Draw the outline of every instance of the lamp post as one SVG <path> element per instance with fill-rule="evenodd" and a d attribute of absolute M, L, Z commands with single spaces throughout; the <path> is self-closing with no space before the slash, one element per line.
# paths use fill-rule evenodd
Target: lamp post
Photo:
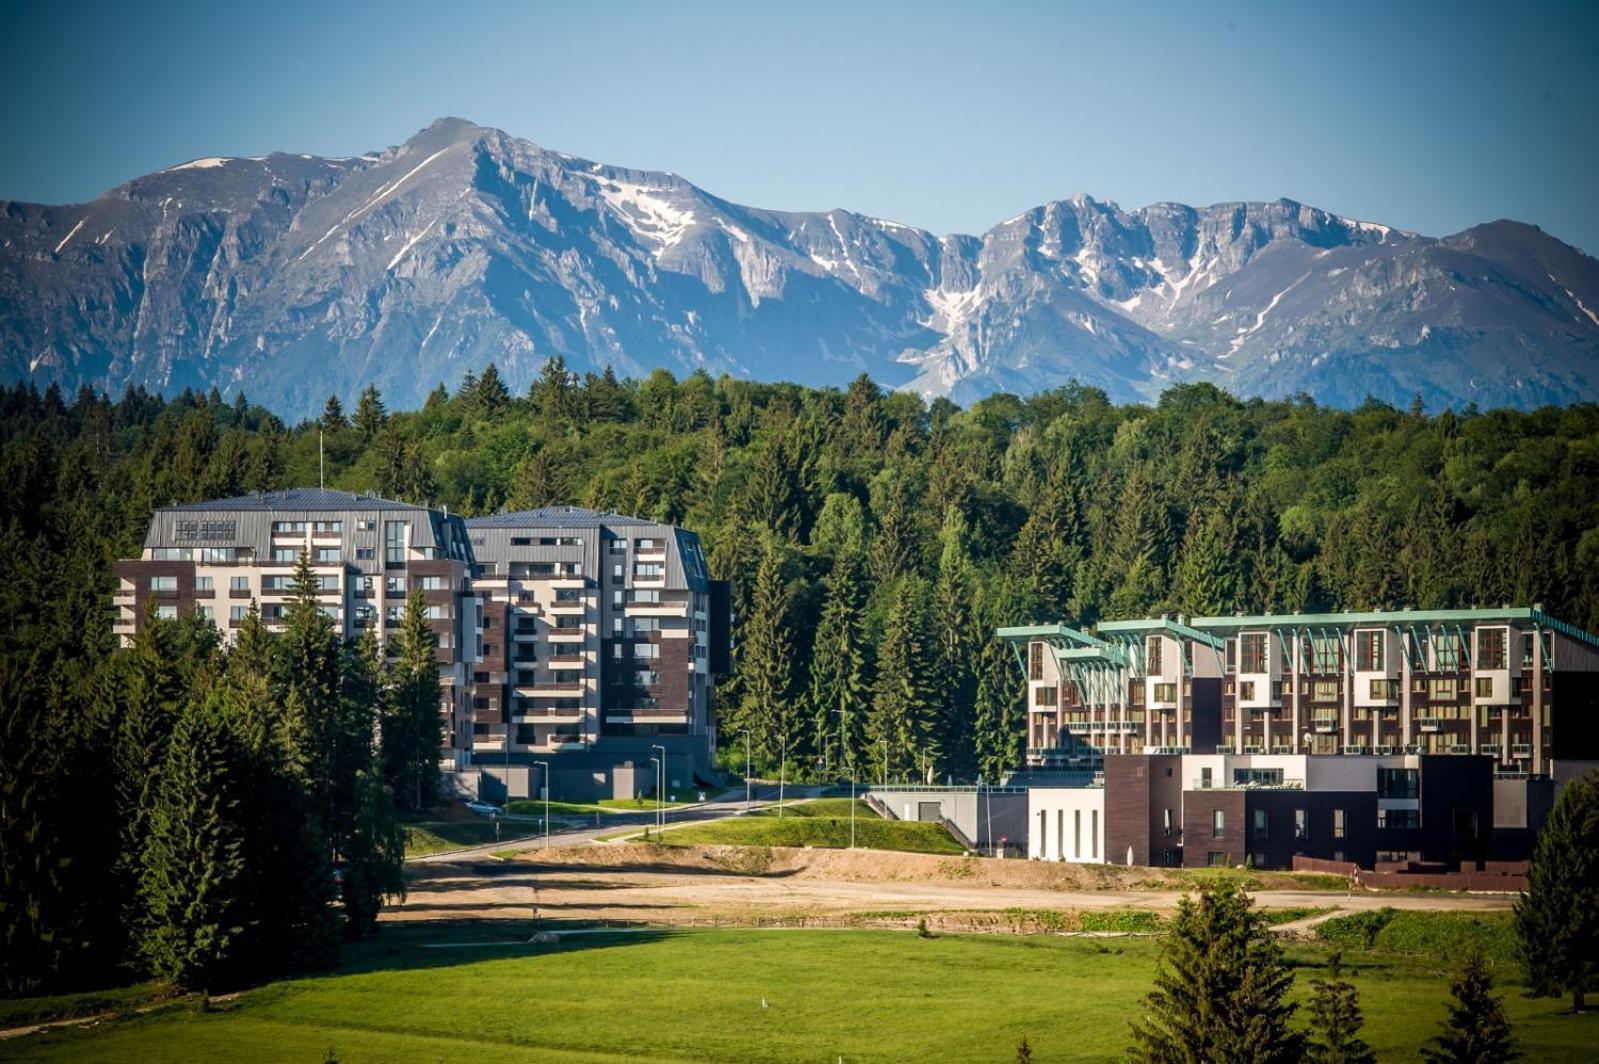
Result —
<path fill-rule="evenodd" d="M 749 728 L 743 728 L 743 733 L 746 740 L 746 770 L 745 774 L 746 788 L 746 813 L 752 808 L 751 774 L 751 736 Z"/>
<path fill-rule="evenodd" d="M 888 780 L 889 743 L 886 738 L 878 741 L 883 749 L 883 767 L 882 784 L 886 787 Z"/>
<path fill-rule="evenodd" d="M 851 787 L 850 818 L 850 849 L 855 849 L 855 824 L 856 802 L 856 775 L 852 759 L 850 765 Z"/>
<path fill-rule="evenodd" d="M 552 783 L 549 762 L 542 760 L 534 760 L 532 764 L 543 767 L 545 784 L 544 789 L 544 822 L 546 839 L 545 848 L 549 848 L 551 831 L 550 822 L 550 806 Z"/>
<path fill-rule="evenodd" d="M 649 759 L 656 766 L 654 771 L 657 779 L 659 778 L 660 768 L 660 759 L 652 755 Z M 657 829 L 658 827 L 658 810 L 655 818 Z"/>
<path fill-rule="evenodd" d="M 778 807 L 780 819 L 784 817 L 784 803 L 786 771 L 786 753 L 788 740 L 785 733 L 782 741 L 781 748 L 779 800 Z"/>
<path fill-rule="evenodd" d="M 657 796 L 656 820 L 658 829 L 664 828 L 665 812 L 664 805 L 667 774 L 667 750 L 663 744 L 652 744 L 651 749 L 660 751 L 660 772 Z"/>

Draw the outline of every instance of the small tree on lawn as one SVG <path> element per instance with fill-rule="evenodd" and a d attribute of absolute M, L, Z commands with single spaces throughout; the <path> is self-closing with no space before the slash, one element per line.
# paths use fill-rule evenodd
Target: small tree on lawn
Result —
<path fill-rule="evenodd" d="M 1026 1037 L 1023 1035 L 1017 1047 L 1016 1056 L 1017 1064 L 1032 1064 L 1033 1058 L 1033 1051 Z"/>
<path fill-rule="evenodd" d="M 1305 1048 L 1303 1036 L 1288 1027 L 1295 1006 L 1285 1000 L 1293 982 L 1268 928 L 1243 891 L 1229 882 L 1202 889 L 1196 900 L 1185 896 L 1161 949 L 1161 965 L 1154 988 L 1144 1000 L 1144 1018 L 1135 1024 L 1131 1059 L 1162 1064 L 1166 1062 L 1222 1061 L 1267 1064 L 1300 1061 Z"/>
<path fill-rule="evenodd" d="M 1528 871 L 1528 889 L 1516 903 L 1515 920 L 1529 986 L 1535 994 L 1552 996 L 1569 991 L 1575 1013 L 1584 1010 L 1584 992 L 1599 985 L 1599 772 L 1567 784 L 1537 837 Z"/>
<path fill-rule="evenodd" d="M 1502 1064 L 1520 1059 L 1521 1055 L 1513 1040 L 1500 998 L 1492 993 L 1492 979 L 1481 953 L 1473 952 L 1467 958 L 1459 976 L 1451 988 L 1455 1000 L 1450 1004 L 1448 1017 L 1441 1022 L 1442 1032 L 1420 1051 L 1423 1059 L 1434 1064 Z"/>
<path fill-rule="evenodd" d="M 1336 952 L 1329 958 L 1326 977 L 1312 980 L 1313 993 L 1308 1006 L 1311 1019 L 1310 1040 L 1306 1048 L 1306 1060 L 1312 1064 L 1373 1064 L 1375 1056 L 1369 1045 L 1357 1036 L 1363 1023 L 1356 987 L 1341 978 L 1341 956 Z"/>

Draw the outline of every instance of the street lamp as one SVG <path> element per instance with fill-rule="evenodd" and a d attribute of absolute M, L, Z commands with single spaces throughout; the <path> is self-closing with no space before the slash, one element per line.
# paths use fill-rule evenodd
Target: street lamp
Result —
<path fill-rule="evenodd" d="M 656 819 L 658 829 L 664 828 L 665 812 L 664 804 L 667 773 L 667 750 L 663 744 L 652 744 L 651 749 L 660 751 L 661 756 L 659 764 L 660 768 L 659 784 L 657 790 L 657 800 Z"/>
<path fill-rule="evenodd" d="M 886 787 L 888 779 L 889 743 L 887 739 L 879 740 L 879 744 L 883 749 L 883 769 L 882 784 Z"/>
<path fill-rule="evenodd" d="M 545 783 L 544 790 L 544 822 L 546 838 L 545 848 L 550 848 L 550 806 L 552 783 L 549 762 L 542 760 L 534 760 L 532 764 L 543 767 Z"/>
<path fill-rule="evenodd" d="M 751 736 L 749 728 L 743 728 L 743 733 L 746 740 L 746 771 L 744 775 L 746 783 L 746 813 L 752 808 L 751 771 Z"/>
<path fill-rule="evenodd" d="M 856 802 L 856 773 L 852 756 L 849 763 L 851 782 L 850 823 L 850 849 L 855 849 L 855 824 Z"/>
<path fill-rule="evenodd" d="M 784 803 L 786 768 L 786 754 L 788 739 L 786 734 L 782 738 L 781 751 L 779 801 L 778 806 L 779 818 L 784 817 Z"/>
<path fill-rule="evenodd" d="M 657 779 L 659 779 L 660 769 L 660 759 L 656 757 L 652 756 L 648 759 L 656 766 L 654 771 Z M 657 810 L 656 819 L 656 825 L 658 829 L 658 812 Z"/>

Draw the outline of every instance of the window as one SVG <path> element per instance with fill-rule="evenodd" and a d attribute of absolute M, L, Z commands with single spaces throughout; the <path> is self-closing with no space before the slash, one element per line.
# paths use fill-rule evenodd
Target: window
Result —
<path fill-rule="evenodd" d="M 244 605 L 231 605 L 229 611 L 229 618 L 231 622 L 241 622 L 245 620 L 248 615 L 249 607 Z"/>
<path fill-rule="evenodd" d="M 239 559 L 239 549 L 234 547 L 206 547 L 200 549 L 198 560 L 203 563 L 233 563 Z"/>
<path fill-rule="evenodd" d="M 1034 681 L 1043 680 L 1043 653 L 1044 645 L 1039 642 L 1029 643 L 1029 679 Z"/>
<path fill-rule="evenodd" d="M 1392 799 L 1419 799 L 1419 769 L 1393 768 L 1379 768 L 1377 772 L 1377 793 L 1379 798 Z"/>
<path fill-rule="evenodd" d="M 614 554 L 625 554 L 627 550 L 627 541 L 622 539 L 613 539 L 608 542 L 608 552 Z"/>
<path fill-rule="evenodd" d="M 1507 667 L 1506 656 L 1507 628 L 1485 628 L 1477 630 L 1477 669 L 1482 671 L 1502 670 Z"/>
<path fill-rule="evenodd" d="M 1173 811 L 1170 807 L 1163 809 L 1163 834 L 1168 837 L 1172 835 L 1173 829 Z"/>
<path fill-rule="evenodd" d="M 1212 836 L 1218 838 L 1223 837 L 1225 830 L 1225 811 L 1221 809 L 1214 809 L 1212 817 Z"/>
<path fill-rule="evenodd" d="M 1149 636 L 1146 641 L 1146 675 L 1159 675 L 1162 671 L 1162 651 L 1163 639 L 1159 636 Z"/>
<path fill-rule="evenodd" d="M 648 643 L 640 643 L 633 646 L 633 655 L 635 659 L 658 659 L 660 655 L 660 648 L 658 644 Z"/>
<path fill-rule="evenodd" d="M 375 547 L 357 547 L 355 550 L 355 558 L 358 560 L 375 560 Z"/>
<path fill-rule="evenodd" d="M 366 518 L 356 520 L 356 529 L 359 531 L 375 531 L 376 527 L 376 523 L 374 519 Z"/>
<path fill-rule="evenodd" d="M 1207 866 L 1212 867 L 1230 867 L 1231 863 L 1230 856 L 1224 852 L 1211 851 L 1207 853 Z"/>
<path fill-rule="evenodd" d="M 1240 672 L 1256 674 L 1267 672 L 1267 635 L 1263 633 L 1251 633 L 1240 636 Z"/>
<path fill-rule="evenodd" d="M 555 628 L 564 631 L 575 631 L 584 628 L 584 622 L 582 618 L 574 616 L 561 616 L 555 618 Z"/>
<path fill-rule="evenodd" d="M 1430 680 L 1430 698 L 1435 701 L 1453 701 L 1459 696 L 1459 682 L 1454 678 L 1440 679 Z"/>
<path fill-rule="evenodd" d="M 636 605 L 647 604 L 652 605 L 661 603 L 660 591 L 651 588 L 629 591 L 629 602 Z"/>
<path fill-rule="evenodd" d="M 1419 810 L 1379 808 L 1377 814 L 1377 828 L 1382 829 L 1413 829 L 1419 827 Z"/>
<path fill-rule="evenodd" d="M 399 576 L 389 576 L 385 578 L 385 591 L 388 596 L 404 595 L 404 578 Z"/>
<path fill-rule="evenodd" d="M 229 578 L 229 586 L 230 592 L 248 592 L 249 588 L 248 578 L 243 576 L 234 576 Z"/>
<path fill-rule="evenodd" d="M 385 558 L 387 564 L 399 564 L 404 562 L 406 544 L 409 526 L 407 522 L 392 522 L 385 522 Z"/>
<path fill-rule="evenodd" d="M 1459 669 L 1461 654 L 1461 637 L 1455 632 L 1439 632 L 1434 634 L 1433 646 L 1434 650 L 1435 668 L 1440 671 L 1453 671 Z"/>
<path fill-rule="evenodd" d="M 195 582 L 195 588 L 196 592 L 210 592 L 214 591 L 214 578 L 210 576 L 197 576 Z"/>
<path fill-rule="evenodd" d="M 450 618 L 449 606 L 445 605 L 429 605 L 426 609 L 426 617 L 430 620 L 444 620 Z"/>
<path fill-rule="evenodd" d="M 623 633 L 624 619 L 620 616 L 612 616 L 612 630 L 613 636 L 620 637 Z"/>
<path fill-rule="evenodd" d="M 1158 683 L 1153 686 L 1153 698 L 1156 703 L 1170 703 L 1175 702 L 1175 693 L 1176 685 L 1172 683 Z"/>
<path fill-rule="evenodd" d="M 1283 782 L 1283 770 L 1279 768 L 1234 768 L 1233 773 L 1233 786 L 1281 786 Z"/>
<path fill-rule="evenodd" d="M 315 553 L 315 561 L 320 564 L 337 563 L 340 559 L 340 549 L 335 547 L 317 547 Z"/>
<path fill-rule="evenodd" d="M 624 644 L 620 643 L 612 643 L 613 658 L 620 660 L 625 657 L 626 648 Z"/>
<path fill-rule="evenodd" d="M 1336 702 L 1340 696 L 1340 684 L 1336 681 L 1317 681 L 1313 684 L 1312 693 L 1313 700 L 1321 702 Z"/>
<path fill-rule="evenodd" d="M 1098 859 L 1099 855 L 1098 839 L 1099 825 L 1099 810 L 1091 810 L 1090 853 L 1091 858 Z"/>
<path fill-rule="evenodd" d="M 1303 808 L 1294 810 L 1294 839 L 1299 840 L 1307 839 L 1309 834 L 1308 827 L 1308 812 Z"/>
<path fill-rule="evenodd" d="M 195 607 L 198 616 L 208 621 L 214 621 L 214 611 L 212 607 L 208 605 L 199 605 Z"/>
<path fill-rule="evenodd" d="M 1042 706 L 1057 706 L 1058 689 L 1053 686 L 1042 686 L 1035 689 L 1035 705 Z"/>
<path fill-rule="evenodd" d="M 1367 630 L 1355 632 L 1357 671 L 1384 671 L 1384 633 L 1379 630 Z"/>
<path fill-rule="evenodd" d="M 152 560 L 165 561 L 187 561 L 192 560 L 192 550 L 188 548 L 153 548 L 152 553 Z"/>
<path fill-rule="evenodd" d="M 652 538 L 640 538 L 635 541 L 637 550 L 646 551 L 660 549 L 662 545 L 660 541 Z"/>
<path fill-rule="evenodd" d="M 1493 681 L 1491 677 L 1478 677 L 1475 682 L 1475 693 L 1477 698 L 1492 698 L 1494 693 L 1493 686 Z"/>
<path fill-rule="evenodd" d="M 271 532 L 273 536 L 286 535 L 304 535 L 306 528 L 305 521 L 274 521 L 271 527 Z"/>
<path fill-rule="evenodd" d="M 555 601 L 558 603 L 580 603 L 583 599 L 583 593 L 581 589 L 567 588 L 556 589 Z"/>
<path fill-rule="evenodd" d="M 298 560 L 299 550 L 295 548 L 273 547 L 271 551 L 271 561 L 276 564 L 293 564 Z"/>
<path fill-rule="evenodd" d="M 1310 636 L 1306 642 L 1306 654 L 1309 660 L 1311 671 L 1318 673 L 1330 673 L 1340 671 L 1340 644 L 1337 636 Z"/>
<path fill-rule="evenodd" d="M 1238 685 L 1238 697 L 1242 700 L 1253 700 L 1255 697 L 1255 685 L 1254 681 L 1240 681 Z"/>
<path fill-rule="evenodd" d="M 1346 833 L 1346 817 L 1345 810 L 1340 808 L 1333 811 L 1333 837 L 1340 839 L 1344 838 Z"/>
<path fill-rule="evenodd" d="M 655 632 L 661 630 L 661 622 L 659 618 L 644 617 L 632 619 L 630 625 L 634 634 Z"/>
<path fill-rule="evenodd" d="M 1265 809 L 1254 809 L 1253 814 L 1253 834 L 1256 839 L 1268 839 L 1268 817 Z"/>
<path fill-rule="evenodd" d="M 177 615 L 177 610 L 176 606 L 166 605 L 168 606 L 159 606 L 156 611 L 156 617 L 163 619 L 176 619 Z"/>
<path fill-rule="evenodd" d="M 149 580 L 149 590 L 155 592 L 175 592 L 177 588 L 176 576 L 152 576 Z"/>
<path fill-rule="evenodd" d="M 1073 851 L 1074 857 L 1081 858 L 1081 810 L 1074 810 L 1074 846 Z"/>
<path fill-rule="evenodd" d="M 635 563 L 634 572 L 635 577 L 648 579 L 663 578 L 665 574 L 665 567 L 657 563 Z"/>
<path fill-rule="evenodd" d="M 444 576 L 433 575 L 418 577 L 415 581 L 415 586 L 421 591 L 438 591 L 449 590 Z"/>
<path fill-rule="evenodd" d="M 315 521 L 313 524 L 313 534 L 318 535 L 337 535 L 342 534 L 342 521 L 338 520 L 330 521 Z"/>
<path fill-rule="evenodd" d="M 1370 697 L 1374 700 L 1393 700 L 1399 697 L 1397 681 L 1382 679 L 1371 679 L 1370 684 Z"/>

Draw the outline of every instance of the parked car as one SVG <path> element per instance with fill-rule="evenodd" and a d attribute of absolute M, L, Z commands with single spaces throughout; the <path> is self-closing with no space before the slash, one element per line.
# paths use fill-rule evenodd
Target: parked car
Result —
<path fill-rule="evenodd" d="M 491 803 L 478 800 L 473 800 L 466 803 L 467 810 L 482 816 L 498 816 L 503 814 L 503 810 Z"/>

